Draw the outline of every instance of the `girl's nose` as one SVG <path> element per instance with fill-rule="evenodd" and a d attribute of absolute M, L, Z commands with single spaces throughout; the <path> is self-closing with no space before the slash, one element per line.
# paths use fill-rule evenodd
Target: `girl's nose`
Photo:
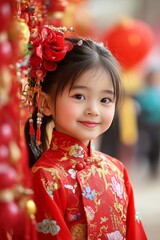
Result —
<path fill-rule="evenodd" d="M 90 105 L 86 108 L 85 113 L 87 115 L 94 116 L 98 116 L 99 115 L 99 111 L 97 105 L 96 104 L 92 104 Z"/>

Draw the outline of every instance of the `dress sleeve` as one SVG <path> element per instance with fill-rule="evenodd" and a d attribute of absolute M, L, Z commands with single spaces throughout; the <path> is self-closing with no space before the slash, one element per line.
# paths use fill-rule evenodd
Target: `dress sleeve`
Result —
<path fill-rule="evenodd" d="M 128 195 L 129 201 L 128 205 L 127 220 L 127 236 L 126 240 L 147 240 L 147 237 L 144 230 L 140 217 L 136 212 L 135 207 L 134 198 L 133 189 L 129 179 L 127 171 L 125 169 L 125 176 L 126 188 Z"/>
<path fill-rule="evenodd" d="M 64 215 L 66 203 L 67 200 L 65 190 L 62 183 L 61 179 L 58 173 L 55 169 L 36 168 L 33 172 L 32 178 L 33 182 L 33 186 L 35 198 L 36 208 L 37 206 L 36 221 L 36 226 L 39 240 L 64 240 L 64 235 L 66 240 L 72 240 L 71 234 L 65 222 Z"/>

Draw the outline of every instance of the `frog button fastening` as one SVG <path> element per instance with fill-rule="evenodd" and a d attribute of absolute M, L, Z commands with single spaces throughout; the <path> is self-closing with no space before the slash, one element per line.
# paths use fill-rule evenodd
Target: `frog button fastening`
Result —
<path fill-rule="evenodd" d="M 82 162 L 78 162 L 76 165 L 76 170 L 79 170 L 77 171 L 83 170 L 86 166 L 86 162 L 84 161 L 80 161 Z"/>

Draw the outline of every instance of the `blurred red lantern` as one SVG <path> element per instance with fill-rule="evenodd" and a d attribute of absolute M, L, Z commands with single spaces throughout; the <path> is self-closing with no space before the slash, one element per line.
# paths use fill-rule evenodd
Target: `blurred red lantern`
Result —
<path fill-rule="evenodd" d="M 6 188 L 13 187 L 13 186 L 17 181 L 17 174 L 16 169 L 13 168 L 13 167 L 6 163 L 1 163 L 0 168 L 0 189 L 4 189 Z"/>
<path fill-rule="evenodd" d="M 1 0 L 0 3 L 0 16 L 1 22 L 0 27 L 0 31 L 4 31 L 7 30 L 8 27 L 11 21 L 12 14 L 11 10 L 12 11 L 10 2 L 5 0 Z"/>
<path fill-rule="evenodd" d="M 0 218 L 0 222 L 1 230 L 4 229 L 5 231 L 9 231 L 14 227 L 15 227 L 20 216 L 21 211 L 17 204 L 16 203 L 11 201 L 12 202 L 1 202 L 0 205 L 0 214 L 1 212 Z"/>
<path fill-rule="evenodd" d="M 0 66 L 3 66 L 9 64 L 11 60 L 12 54 L 12 48 L 11 44 L 8 40 L 4 39 L 4 42 L 3 40 L 1 41 L 0 42 L 0 57 L 1 55 L 0 62 Z M 1 35 L 2 39 L 3 39 L 2 33 Z"/>
<path fill-rule="evenodd" d="M 68 3 L 68 1 L 66 0 L 53 0 L 55 1 L 51 0 L 50 0 L 48 6 L 47 4 L 47 8 L 48 12 L 58 12 L 56 11 L 60 12 L 64 12 L 66 7 L 67 7 Z"/>
<path fill-rule="evenodd" d="M 8 146 L 4 144 L 0 144 L 0 164 L 3 162 L 7 162 L 9 159 L 9 151 Z"/>
<path fill-rule="evenodd" d="M 68 0 L 69 3 L 73 3 L 78 4 L 85 1 L 86 0 Z"/>
<path fill-rule="evenodd" d="M 133 67 L 146 57 L 146 56 L 154 45 L 154 34 L 151 29 L 150 26 L 143 22 L 139 20 L 127 19 L 125 19 L 115 25 L 111 28 L 107 30 L 108 31 L 103 35 L 102 40 L 108 47 L 116 58 L 118 59 L 121 64 L 125 69 L 129 69 Z"/>

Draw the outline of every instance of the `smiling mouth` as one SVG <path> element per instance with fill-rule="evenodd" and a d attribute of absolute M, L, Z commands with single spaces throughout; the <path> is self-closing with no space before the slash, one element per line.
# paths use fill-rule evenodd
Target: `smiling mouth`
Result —
<path fill-rule="evenodd" d="M 93 128 L 97 126 L 98 125 L 100 124 L 96 122 L 86 121 L 79 121 L 82 125 L 89 128 Z"/>

